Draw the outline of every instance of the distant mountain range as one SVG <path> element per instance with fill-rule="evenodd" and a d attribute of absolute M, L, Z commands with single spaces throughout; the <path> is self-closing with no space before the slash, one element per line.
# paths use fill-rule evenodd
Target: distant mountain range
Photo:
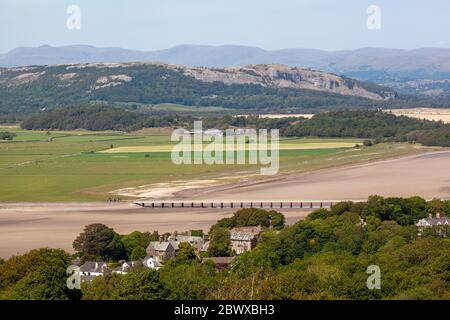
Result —
<path fill-rule="evenodd" d="M 400 72 L 430 77 L 438 77 L 443 74 L 450 75 L 450 49 L 427 48 L 411 50 L 371 48 L 343 51 L 326 51 L 311 49 L 288 49 L 269 51 L 254 47 L 229 45 L 219 46 L 184 45 L 157 51 L 137 51 L 119 48 L 97 48 L 92 46 L 82 45 L 55 47 L 45 45 L 38 47 L 18 47 L 0 57 L 0 66 L 5 67 L 36 65 L 46 65 L 80 63 L 107 62 L 156 61 L 167 63 L 191 66 L 220 67 L 240 66 L 252 64 L 283 64 L 298 67 L 306 67 L 326 71 L 338 73 L 377 71 L 394 72 Z"/>
<path fill-rule="evenodd" d="M 0 56 L 0 67 L 7 67 L 37 65 L 44 65 L 109 62 L 157 61 L 165 63 L 218 68 L 256 64 L 283 64 L 294 67 L 310 68 L 343 75 L 392 87 L 402 93 L 434 95 L 450 95 L 450 49 L 426 48 L 410 50 L 375 48 L 367 48 L 344 51 L 326 51 L 311 49 L 287 49 L 270 51 L 254 47 L 229 45 L 219 46 L 183 45 L 164 50 L 154 51 L 138 51 L 119 48 L 97 48 L 92 46 L 80 45 L 57 47 L 45 45 L 38 47 L 20 47 Z"/>

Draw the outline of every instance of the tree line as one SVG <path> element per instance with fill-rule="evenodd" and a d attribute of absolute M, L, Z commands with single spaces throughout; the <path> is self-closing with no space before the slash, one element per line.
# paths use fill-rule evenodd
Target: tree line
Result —
<path fill-rule="evenodd" d="M 48 112 L 44 112 L 30 117 L 21 122 L 21 128 L 29 130 L 68 130 L 83 129 L 95 131 L 110 130 L 115 130 L 120 131 L 133 127 L 140 128 L 144 126 L 140 122 L 140 118 L 138 114 L 124 110 L 119 108 L 115 108 L 103 105 L 98 105 L 94 106 L 78 106 L 66 108 L 60 108 Z"/>
<path fill-rule="evenodd" d="M 227 115 L 223 116 L 167 115 L 154 115 L 142 114 L 105 105 L 94 105 L 63 108 L 38 114 L 30 117 L 21 123 L 22 128 L 38 130 L 71 130 L 80 128 L 94 131 L 107 130 L 133 131 L 146 127 L 181 127 L 190 128 L 195 120 L 202 120 L 204 128 L 226 129 L 232 127 L 279 129 L 282 137 L 347 137 L 372 139 L 376 143 L 387 141 L 418 143 L 429 146 L 450 146 L 450 125 L 439 122 L 411 118 L 404 116 L 397 116 L 381 110 L 340 110 L 317 113 L 310 119 L 299 117 L 290 117 L 278 119 L 262 118 L 255 116 L 237 116 Z"/>

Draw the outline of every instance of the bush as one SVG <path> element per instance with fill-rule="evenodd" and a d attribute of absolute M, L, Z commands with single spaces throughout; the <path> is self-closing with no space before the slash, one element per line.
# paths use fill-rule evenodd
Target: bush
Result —
<path fill-rule="evenodd" d="M 130 257 L 131 260 L 134 261 L 138 260 L 143 259 L 146 257 L 146 249 L 140 246 L 136 246 L 132 251 Z"/>
<path fill-rule="evenodd" d="M 13 138 L 17 136 L 17 134 L 9 132 L 0 132 L 0 140 L 6 140 L 10 141 L 14 139 Z"/>

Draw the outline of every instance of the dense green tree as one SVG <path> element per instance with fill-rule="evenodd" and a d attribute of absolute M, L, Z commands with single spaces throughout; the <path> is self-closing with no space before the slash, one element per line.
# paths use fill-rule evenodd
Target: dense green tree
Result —
<path fill-rule="evenodd" d="M 66 285 L 66 281 L 67 277 L 65 265 L 46 265 L 39 267 L 36 271 L 29 273 L 23 278 L 17 282 L 17 283 L 10 292 L 9 298 L 16 300 L 65 300 L 69 299 L 68 290 L 69 290 Z"/>
<path fill-rule="evenodd" d="M 234 213 L 232 217 L 228 218 L 224 218 L 218 221 L 217 226 L 225 228 L 229 228 L 251 226 L 272 227 L 275 229 L 279 230 L 283 228 L 285 224 L 285 220 L 284 215 L 279 212 L 273 210 L 269 211 L 263 209 L 249 208 L 245 208 L 239 210 Z"/>
<path fill-rule="evenodd" d="M 346 212 L 352 211 L 353 205 L 354 205 L 353 202 L 349 201 L 344 201 L 342 202 L 341 202 L 334 204 L 330 210 L 333 215 L 337 215 L 339 216 Z"/>
<path fill-rule="evenodd" d="M 132 253 L 135 248 L 140 247 L 146 249 L 151 241 L 155 241 L 159 240 L 159 235 L 157 231 L 153 232 L 154 233 L 146 232 L 135 231 L 127 235 L 122 235 L 121 238 L 122 242 L 124 246 L 128 257 L 131 257 Z"/>
<path fill-rule="evenodd" d="M 210 291 L 214 290 L 217 282 L 217 273 L 214 267 L 214 264 L 209 261 L 202 262 L 194 261 L 190 263 L 170 264 L 161 269 L 161 278 L 170 291 L 169 299 L 186 300 L 191 300 L 204 299 Z"/>
<path fill-rule="evenodd" d="M 169 290 L 161 280 L 159 271 L 157 271 L 150 269 L 145 269 L 143 270 L 136 270 L 125 275 L 113 274 L 109 274 L 103 277 L 96 277 L 91 283 L 82 283 L 83 299 L 96 300 L 158 300 L 167 299 L 169 295 Z"/>
<path fill-rule="evenodd" d="M 21 124 L 22 128 L 30 130 L 68 130 L 83 129 L 95 131 L 106 130 L 110 130 L 127 131 L 145 126 L 138 114 L 114 107 L 103 105 L 85 106 L 79 106 L 57 109 L 34 115 L 24 120 Z"/>
<path fill-rule="evenodd" d="M 195 260 L 196 258 L 195 248 L 189 244 L 190 243 L 184 241 L 179 243 L 179 250 L 177 258 L 178 263 L 179 262 L 183 262 Z"/>
<path fill-rule="evenodd" d="M 85 227 L 83 232 L 74 240 L 73 247 L 79 254 L 109 260 L 117 260 L 126 258 L 126 252 L 120 236 L 112 229 L 102 224 L 90 224 Z"/>
<path fill-rule="evenodd" d="M 317 209 L 310 213 L 306 218 L 307 220 L 324 219 L 333 215 L 333 213 L 327 209 Z"/>
<path fill-rule="evenodd" d="M 374 231 L 378 229 L 379 228 L 381 224 L 381 220 L 377 217 L 373 216 L 368 216 L 366 220 L 366 225 L 365 227 L 368 232 Z"/>
<path fill-rule="evenodd" d="M 428 212 L 434 215 L 439 213 L 443 213 L 445 209 L 445 202 L 441 201 L 443 200 L 438 199 L 434 198 L 436 199 L 432 199 L 429 203 Z"/>
<path fill-rule="evenodd" d="M 258 246 L 254 249 L 238 256 L 233 262 L 233 272 L 240 275 L 248 275 L 255 272 L 258 270 L 269 270 L 276 269 L 280 263 L 282 255 L 282 250 L 281 248 L 282 244 L 278 235 L 274 232 L 264 232 L 261 236 L 258 242 Z"/>
<path fill-rule="evenodd" d="M 33 250 L 22 256 L 16 256 L 7 260 L 4 264 L 0 265 L 0 298 L 2 290 L 4 298 L 20 300 L 64 300 L 77 298 L 80 293 L 76 290 L 68 290 L 66 282 L 68 277 L 66 270 L 70 263 L 69 255 L 62 250 L 56 249 L 40 249 Z"/>
<path fill-rule="evenodd" d="M 158 300 L 165 299 L 169 296 L 169 291 L 166 285 L 161 281 L 159 272 L 151 269 L 146 269 L 146 270 L 135 272 L 130 272 L 121 278 L 111 297 L 112 299 L 125 300 Z"/>
<path fill-rule="evenodd" d="M 143 259 L 147 256 L 146 249 L 142 248 L 144 247 L 138 246 L 134 248 L 129 256 L 129 258 L 133 261 L 140 260 L 138 259 Z"/>
<path fill-rule="evenodd" d="M 394 299 L 401 300 L 436 300 L 437 298 L 433 293 L 433 292 L 426 288 L 421 287 L 417 287 L 415 288 L 409 289 L 401 293 L 394 297 Z"/>
<path fill-rule="evenodd" d="M 210 237 L 210 243 L 208 249 L 208 254 L 214 257 L 227 256 L 231 256 L 231 250 L 230 233 L 228 229 L 220 227 L 216 227 L 211 230 L 209 235 Z"/>
<path fill-rule="evenodd" d="M 83 295 L 82 294 L 82 299 L 87 300 L 112 300 L 116 293 L 116 291 L 123 276 L 119 274 L 115 273 L 109 273 L 104 276 L 100 277 L 96 277 L 90 282 L 82 282 L 81 287 Z"/>
<path fill-rule="evenodd" d="M 380 196 L 370 196 L 365 204 L 361 208 L 360 214 L 365 218 L 369 216 L 373 216 L 376 217 L 382 221 L 389 220 L 395 221 L 402 225 L 411 225 L 416 223 L 427 215 L 426 211 L 428 210 L 429 206 L 423 198 L 415 197 L 405 199 L 401 198 L 384 198 Z"/>

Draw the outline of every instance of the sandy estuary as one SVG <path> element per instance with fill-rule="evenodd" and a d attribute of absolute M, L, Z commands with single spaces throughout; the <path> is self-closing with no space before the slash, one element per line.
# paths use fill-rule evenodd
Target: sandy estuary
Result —
<path fill-rule="evenodd" d="M 394 159 L 384 160 L 348 166 L 337 167 L 302 173 L 284 173 L 264 178 L 243 173 L 235 177 L 230 176 L 210 180 L 195 180 L 160 183 L 123 189 L 114 191 L 123 196 L 161 200 L 198 200 L 213 201 L 217 200 L 230 201 L 305 200 L 363 200 L 372 195 L 407 197 L 418 195 L 427 199 L 437 198 L 450 199 L 450 151 L 441 151 L 405 156 Z"/>
<path fill-rule="evenodd" d="M 125 234 L 136 230 L 143 231 L 149 231 L 158 230 L 160 233 L 196 229 L 208 230 L 210 226 L 223 217 L 231 216 L 235 210 L 229 209 L 175 209 L 167 208 L 161 209 L 141 208 L 129 202 L 107 204 L 103 203 L 32 203 L 0 204 L 0 257 L 6 258 L 15 254 L 21 254 L 31 249 L 43 247 L 61 248 L 72 252 L 72 242 L 83 229 L 85 225 L 93 223 L 102 223 L 114 228 L 118 233 Z M 308 214 L 311 210 L 282 210 L 289 224 L 294 223 Z"/>
<path fill-rule="evenodd" d="M 418 195 L 428 199 L 436 198 L 450 199 L 450 151 L 442 151 L 338 168 L 325 169 L 306 173 L 283 174 L 254 182 L 249 179 L 240 183 L 223 181 L 218 185 L 210 181 L 203 183 L 178 183 L 175 187 L 164 184 L 140 187 L 138 194 L 163 197 L 167 199 L 218 200 L 270 200 L 360 200 L 374 194 L 404 197 Z M 62 248 L 71 252 L 72 242 L 88 223 L 103 223 L 114 228 L 119 233 L 128 233 L 135 230 L 146 231 L 157 230 L 161 232 L 184 231 L 192 229 L 207 229 L 219 219 L 231 215 L 235 209 L 185 208 L 141 208 L 129 202 L 110 203 L 0 203 L 0 257 L 6 257 L 35 248 L 46 247 Z M 291 209 L 282 209 L 290 225 L 308 214 L 311 210 Z"/>
<path fill-rule="evenodd" d="M 362 200 L 373 194 L 385 196 L 406 197 L 418 195 L 426 199 L 439 198 L 445 199 L 450 198 L 450 151 L 443 151 L 409 156 L 394 159 L 338 168 L 325 169 L 306 173 L 278 175 L 265 181 L 249 182 L 238 184 L 223 185 L 204 188 L 180 191 L 174 194 L 174 198 L 185 199 L 218 200 L 352 200 Z"/>

